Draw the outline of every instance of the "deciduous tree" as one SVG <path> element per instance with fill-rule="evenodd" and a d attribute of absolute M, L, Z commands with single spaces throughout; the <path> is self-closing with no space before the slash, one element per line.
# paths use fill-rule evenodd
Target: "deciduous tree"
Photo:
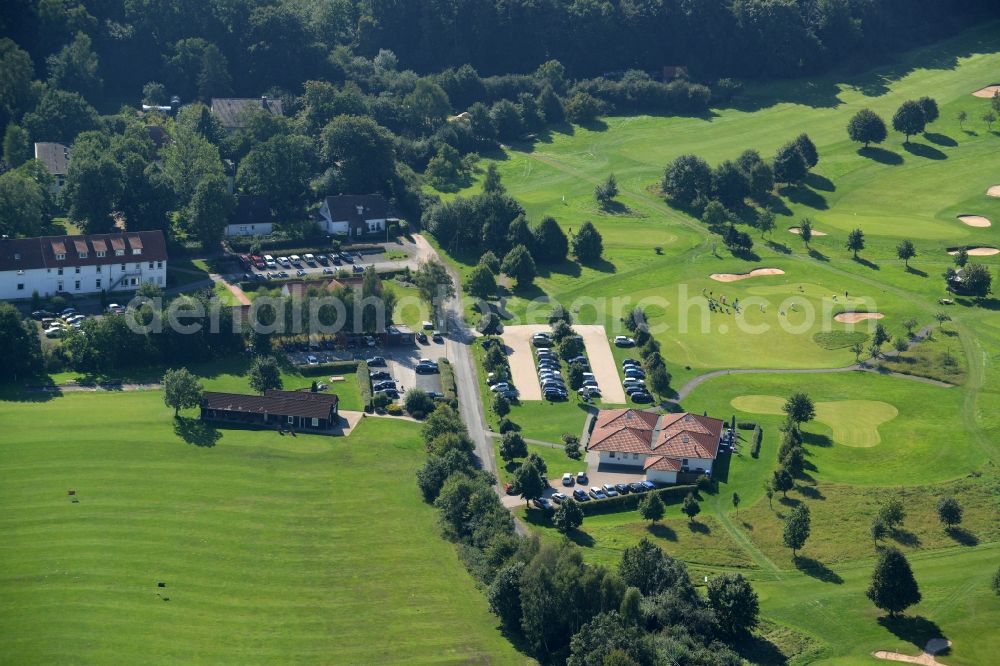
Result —
<path fill-rule="evenodd" d="M 640 501 L 639 508 L 639 512 L 643 519 L 648 520 L 655 523 L 662 519 L 665 514 L 665 506 L 660 498 L 658 493 L 649 493 Z"/>
<path fill-rule="evenodd" d="M 866 593 L 869 599 L 879 608 L 888 612 L 890 617 L 894 617 L 907 608 L 919 602 L 922 597 L 908 561 L 902 553 L 894 547 L 886 547 L 879 552 L 879 557 L 875 567 L 870 585 Z"/>
<path fill-rule="evenodd" d="M 797 550 L 802 548 L 810 534 L 811 522 L 810 512 L 807 505 L 801 503 L 794 507 L 785 521 L 783 532 L 783 542 L 785 546 L 791 548 L 793 552 L 793 557 L 796 557 Z"/>
<path fill-rule="evenodd" d="M 883 119 L 870 109 L 865 108 L 857 112 L 850 120 L 847 127 L 849 137 L 852 141 L 863 143 L 866 149 L 872 143 L 881 143 L 887 138 L 887 129 Z"/>
<path fill-rule="evenodd" d="M 906 268 L 909 268 L 909 260 L 917 256 L 917 251 L 912 241 L 908 239 L 905 239 L 899 243 L 896 248 L 897 258 L 904 260 L 904 264 Z"/>
<path fill-rule="evenodd" d="M 732 636 L 740 636 L 748 633 L 758 624 L 759 604 L 758 597 L 747 579 L 740 573 L 727 573 L 711 577 L 707 586 L 708 601 L 718 620 L 720 629 L 726 634 Z"/>
<path fill-rule="evenodd" d="M 855 260 L 857 258 L 858 252 L 864 249 L 865 245 L 864 235 L 861 229 L 859 228 L 850 231 L 846 244 L 847 249 L 853 252 Z"/>
<path fill-rule="evenodd" d="M 700 505 L 695 497 L 693 493 L 689 492 L 683 502 L 681 509 L 684 514 L 688 516 L 689 521 L 693 521 L 694 517 L 701 512 Z"/>
<path fill-rule="evenodd" d="M 909 100 L 902 103 L 895 113 L 892 120 L 893 129 L 905 135 L 905 142 L 908 143 L 909 136 L 923 132 L 927 122 L 922 106 L 917 100 Z"/>
<path fill-rule="evenodd" d="M 937 511 L 939 519 L 946 528 L 950 529 L 962 522 L 963 509 L 958 500 L 952 497 L 941 499 L 937 506 Z"/>
<path fill-rule="evenodd" d="M 283 386 L 280 369 L 276 360 L 274 357 L 266 356 L 268 357 L 256 357 L 252 362 L 249 371 L 248 379 L 250 387 L 259 393 L 264 394 L 267 390 L 276 389 L 281 389 Z"/>
<path fill-rule="evenodd" d="M 203 387 L 194 375 L 185 368 L 167 370 L 162 379 L 162 383 L 164 391 L 164 404 L 175 409 L 175 419 L 179 414 L 180 409 L 190 408 L 198 406 L 202 400 Z"/>
<path fill-rule="evenodd" d="M 583 522 L 584 517 L 582 509 L 576 501 L 571 498 L 567 498 L 560 504 L 553 517 L 552 521 L 554 526 L 561 532 L 565 534 L 579 527 Z"/>
<path fill-rule="evenodd" d="M 796 392 L 788 398 L 782 409 L 786 414 L 791 422 L 797 425 L 812 420 L 815 415 L 815 407 L 813 402 L 809 396 L 802 392 Z"/>

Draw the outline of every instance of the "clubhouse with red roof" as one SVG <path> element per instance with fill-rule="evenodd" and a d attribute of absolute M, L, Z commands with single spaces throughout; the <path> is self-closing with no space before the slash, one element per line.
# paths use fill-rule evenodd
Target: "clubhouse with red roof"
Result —
<path fill-rule="evenodd" d="M 599 465 L 633 469 L 637 473 L 644 472 L 647 480 L 659 483 L 676 483 L 679 473 L 711 474 L 713 464 L 718 455 L 724 423 L 719 419 L 687 413 L 660 414 L 645 410 L 627 409 L 606 409 L 598 412 L 587 443 L 587 450 L 599 452 Z"/>

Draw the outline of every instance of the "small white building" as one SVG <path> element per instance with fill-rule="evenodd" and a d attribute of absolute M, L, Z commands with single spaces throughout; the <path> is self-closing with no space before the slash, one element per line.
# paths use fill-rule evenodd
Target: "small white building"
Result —
<path fill-rule="evenodd" d="M 157 230 L 108 234 L 39 237 L 19 239 L 0 238 L 0 300 L 30 299 L 35 291 L 43 298 L 59 294 L 80 295 L 134 290 L 145 281 L 166 287 L 167 261 L 166 242 L 162 232 Z"/>
<path fill-rule="evenodd" d="M 268 200 L 264 197 L 241 194 L 236 197 L 236 205 L 233 212 L 228 221 L 224 232 L 227 237 L 240 236 L 260 236 L 272 234 L 273 228 L 273 221 Z"/>
<path fill-rule="evenodd" d="M 42 163 L 53 177 L 54 183 L 52 194 L 57 196 L 65 185 L 70 157 L 70 149 L 64 144 L 48 142 L 39 142 L 34 144 L 34 158 Z"/>
<path fill-rule="evenodd" d="M 388 203 L 380 194 L 372 195 L 342 195 L 326 197 L 319 210 L 319 225 L 326 233 L 346 235 L 353 240 L 370 234 L 385 233 L 389 208 Z"/>
<path fill-rule="evenodd" d="M 720 420 L 688 413 L 660 414 L 643 410 L 625 409 L 611 409 L 599 411 L 586 449 L 599 452 L 600 464 L 635 468 L 636 473 L 644 472 L 647 480 L 660 483 L 676 483 L 678 474 L 683 472 L 711 474 L 713 464 L 718 454 L 724 422 Z"/>

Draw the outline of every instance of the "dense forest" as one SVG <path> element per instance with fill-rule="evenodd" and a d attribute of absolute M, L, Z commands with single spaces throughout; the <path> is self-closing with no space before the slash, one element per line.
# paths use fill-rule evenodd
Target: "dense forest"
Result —
<path fill-rule="evenodd" d="M 606 113 L 699 114 L 737 94 L 744 79 L 793 76 L 869 63 L 989 16 L 1000 16 L 1000 5 L 990 0 L 509 0 L 405 0 L 9 0 L 0 16 L 0 127 L 4 131 L 0 184 L 0 234 L 31 235 L 41 232 L 55 215 L 64 214 L 87 232 L 105 231 L 122 222 L 129 228 L 159 228 L 210 248 L 218 240 L 235 192 L 267 197 L 281 228 L 302 233 L 309 225 L 309 210 L 323 195 L 382 192 L 404 216 L 416 223 L 433 200 L 421 187 L 425 181 L 441 191 L 467 182 L 475 156 L 567 120 L 582 123 Z M 206 107 L 214 97 L 264 97 L 282 102 L 283 115 L 257 113 L 236 131 L 226 131 Z M 54 198 L 47 172 L 31 159 L 33 142 L 57 142 L 71 146 L 70 169 L 61 196 Z M 140 104 L 167 106 L 176 95 L 183 105 L 178 113 L 139 113 Z M 168 135 L 164 146 L 146 133 L 148 126 L 162 126 Z"/>

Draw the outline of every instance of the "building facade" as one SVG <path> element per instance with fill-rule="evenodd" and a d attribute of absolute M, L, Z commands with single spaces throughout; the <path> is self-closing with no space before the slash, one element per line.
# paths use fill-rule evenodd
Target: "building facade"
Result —
<path fill-rule="evenodd" d="M 319 224 L 326 233 L 345 235 L 354 240 L 370 234 L 385 233 L 389 209 L 388 202 L 380 195 L 342 195 L 327 197 L 323 202 L 319 210 Z"/>
<path fill-rule="evenodd" d="M 339 424 L 339 400 L 336 394 L 316 393 L 301 391 L 268 390 L 262 395 L 253 395 L 213 392 L 204 392 L 200 408 L 200 418 L 207 421 L 224 422 L 245 425 L 323 432 L 330 431 Z"/>
<path fill-rule="evenodd" d="M 53 177 L 53 182 L 51 191 L 53 195 L 58 195 L 65 185 L 70 157 L 70 149 L 64 144 L 48 142 L 36 142 L 34 146 L 34 157 L 43 164 Z"/>
<path fill-rule="evenodd" d="M 228 220 L 224 231 L 226 237 L 249 236 L 259 236 L 270 235 L 273 231 L 273 221 L 268 200 L 264 197 L 242 194 L 236 196 L 236 205 L 232 214 Z"/>
<path fill-rule="evenodd" d="M 58 294 L 79 295 L 133 291 L 146 281 L 165 288 L 168 262 L 165 239 L 161 231 L 125 232 L 127 233 L 40 237 L 20 239 L 0 238 L 0 300 L 30 299 L 36 291 L 42 298 Z"/>
<path fill-rule="evenodd" d="M 714 462 L 718 454 L 724 423 L 719 419 L 687 413 L 671 414 L 659 414 L 643 410 L 625 409 L 612 409 L 599 411 L 587 443 L 587 450 L 599 452 L 599 464 L 633 469 L 637 473 L 644 473 L 647 480 L 662 483 L 676 483 L 679 472 L 711 475 Z"/>

